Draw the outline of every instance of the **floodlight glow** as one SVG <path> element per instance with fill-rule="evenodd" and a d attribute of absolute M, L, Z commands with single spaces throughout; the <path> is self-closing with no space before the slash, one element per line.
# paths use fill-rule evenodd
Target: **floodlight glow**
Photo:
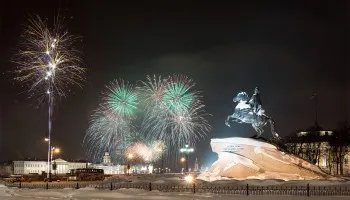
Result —
<path fill-rule="evenodd" d="M 193 183 L 194 179 L 192 175 L 188 175 L 184 177 L 185 181 L 188 183 Z"/>
<path fill-rule="evenodd" d="M 57 154 L 60 153 L 60 149 L 58 148 L 53 148 L 54 151 L 53 152 Z"/>

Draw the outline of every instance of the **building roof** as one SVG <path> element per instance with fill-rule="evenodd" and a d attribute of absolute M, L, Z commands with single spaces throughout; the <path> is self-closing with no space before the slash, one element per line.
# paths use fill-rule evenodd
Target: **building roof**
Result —
<path fill-rule="evenodd" d="M 312 126 L 304 130 L 298 130 L 295 132 L 294 132 L 287 137 L 287 141 L 288 143 L 297 142 L 302 142 L 309 143 L 314 142 L 329 141 L 330 137 L 331 136 L 332 136 L 334 131 L 333 130 L 329 130 L 323 129 L 316 121 L 315 124 Z"/>

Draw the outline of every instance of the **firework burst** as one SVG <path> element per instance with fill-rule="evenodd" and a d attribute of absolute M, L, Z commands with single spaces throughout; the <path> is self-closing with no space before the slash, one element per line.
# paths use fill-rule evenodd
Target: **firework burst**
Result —
<path fill-rule="evenodd" d="M 99 111 L 93 116 L 85 140 L 88 148 L 93 154 L 101 156 L 107 150 L 113 156 L 117 151 L 120 158 L 122 153 L 125 160 L 131 154 L 134 161 L 150 163 L 157 161 L 165 153 L 171 154 L 176 156 L 179 148 L 187 144 L 192 146 L 209 131 L 210 126 L 206 118 L 208 115 L 205 110 L 198 92 L 193 90 L 194 84 L 191 79 L 185 76 L 174 75 L 164 78 L 157 76 L 147 76 L 147 81 L 141 81 L 139 86 L 135 88 L 130 84 L 121 80 L 113 82 L 107 86 L 102 98 L 102 102 L 100 106 L 104 112 Z M 143 118 L 140 129 L 135 129 L 133 124 L 137 122 L 136 117 L 136 113 L 140 114 Z M 142 112 L 137 111 L 142 105 Z"/>
<path fill-rule="evenodd" d="M 164 143 L 160 141 L 157 141 L 153 142 L 146 143 L 142 142 L 137 142 L 133 143 L 127 148 L 125 152 L 125 156 L 128 157 L 129 155 L 133 155 L 132 156 L 133 161 L 138 162 L 149 163 L 154 162 L 160 159 L 165 149 Z"/>
<path fill-rule="evenodd" d="M 166 81 L 165 89 L 162 96 L 163 104 L 170 110 L 176 112 L 181 112 L 185 111 L 189 109 L 196 98 L 196 93 L 198 92 L 192 92 L 191 90 L 194 86 L 194 84 L 191 79 L 185 76 L 178 75 L 174 75 L 174 76 L 169 77 Z"/>
<path fill-rule="evenodd" d="M 109 108 L 101 105 L 94 113 L 91 117 L 90 124 L 84 139 L 84 144 L 88 150 L 88 155 L 95 161 L 97 161 L 103 156 L 104 152 L 109 152 L 113 160 L 122 160 L 122 156 L 124 149 L 128 146 L 129 142 L 130 132 L 132 132 L 132 125 L 129 120 L 117 114 Z"/>
<path fill-rule="evenodd" d="M 137 89 L 145 103 L 147 108 L 156 106 L 162 103 L 162 99 L 166 88 L 166 79 L 164 79 L 160 76 L 155 75 L 152 77 L 148 75 L 146 77 L 146 81 L 141 81 L 141 86 L 138 86 Z"/>
<path fill-rule="evenodd" d="M 154 77 L 153 79 L 148 78 L 148 82 L 141 82 L 140 91 L 146 95 L 145 101 L 151 101 L 146 103 L 148 106 L 142 125 L 142 129 L 151 141 L 159 140 L 164 141 L 169 151 L 176 152 L 176 150 L 186 144 L 194 145 L 199 138 L 204 136 L 209 130 L 210 126 L 206 118 L 208 115 L 205 111 L 197 91 L 192 91 L 194 84 L 191 79 L 185 76 L 174 75 L 164 79 Z"/>
<path fill-rule="evenodd" d="M 115 80 L 106 86 L 105 90 L 102 94 L 102 102 L 99 107 L 91 117 L 90 124 L 84 140 L 84 145 L 87 147 L 89 156 L 96 161 L 97 161 L 107 150 L 115 161 L 122 161 L 124 152 L 129 145 L 135 141 L 135 138 L 139 138 L 139 134 L 133 130 L 135 130 L 133 123 L 134 115 L 137 109 L 137 95 L 132 85 L 122 80 Z"/>
<path fill-rule="evenodd" d="M 198 102 L 196 105 L 193 105 L 187 110 L 179 112 L 169 111 L 164 114 L 157 116 L 150 116 L 147 121 L 149 124 L 145 128 L 148 132 L 148 136 L 154 140 L 160 140 L 165 142 L 170 150 L 178 149 L 186 144 L 193 145 L 201 138 L 205 136 L 208 131 L 210 130 L 210 126 L 207 120 L 208 114 L 204 111 L 204 106 Z"/>
<path fill-rule="evenodd" d="M 46 21 L 43 20 L 38 16 L 28 19 L 28 24 L 20 38 L 21 40 L 18 51 L 13 60 L 16 65 L 16 75 L 15 80 L 27 85 L 30 96 L 37 97 L 41 99 L 49 93 L 56 96 L 66 96 L 66 92 L 70 91 L 70 86 L 76 85 L 81 86 L 84 79 L 84 74 L 85 70 L 82 66 L 81 52 L 76 48 L 79 37 L 71 35 L 64 28 L 57 19 L 53 29 L 49 28 Z"/>
<path fill-rule="evenodd" d="M 106 87 L 105 97 L 103 99 L 106 105 L 115 112 L 121 115 L 126 117 L 130 117 L 134 115 L 137 109 L 138 99 L 137 94 L 134 89 L 132 85 L 127 82 L 125 82 L 122 80 L 116 80 L 112 82 Z"/>
<path fill-rule="evenodd" d="M 36 97 L 40 101 L 47 98 L 48 106 L 48 178 L 50 178 L 51 170 L 50 158 L 51 146 L 52 118 L 54 100 L 56 96 L 65 97 L 71 86 L 75 85 L 82 86 L 83 76 L 85 70 L 82 66 L 82 62 L 79 51 L 75 48 L 78 37 L 69 34 L 67 30 L 57 21 L 51 30 L 45 21 L 38 16 L 28 19 L 28 23 L 21 37 L 21 42 L 18 51 L 13 60 L 16 65 L 15 73 L 16 75 L 14 79 L 23 84 L 28 86 L 28 92 L 30 97 Z"/>

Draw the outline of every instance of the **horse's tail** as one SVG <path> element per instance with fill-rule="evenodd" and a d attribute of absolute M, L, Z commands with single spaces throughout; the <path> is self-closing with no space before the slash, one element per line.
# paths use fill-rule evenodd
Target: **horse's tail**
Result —
<path fill-rule="evenodd" d="M 274 138 L 279 138 L 279 136 L 277 132 L 276 133 L 276 128 L 275 121 L 271 118 L 269 117 L 270 126 L 271 130 L 271 132 Z"/>

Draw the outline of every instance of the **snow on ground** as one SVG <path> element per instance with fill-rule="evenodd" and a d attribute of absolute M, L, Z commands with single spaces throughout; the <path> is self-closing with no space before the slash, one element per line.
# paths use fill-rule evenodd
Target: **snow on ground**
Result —
<path fill-rule="evenodd" d="M 228 179 L 230 180 L 222 180 L 211 182 L 213 184 L 223 184 L 239 186 L 244 186 L 247 184 L 257 186 L 305 186 L 310 183 L 310 186 L 338 186 L 350 188 L 350 181 L 348 180 L 297 180 L 287 181 L 275 179 L 260 180 L 258 179 L 238 180 L 232 180 Z"/>
<path fill-rule="evenodd" d="M 28 189 L 8 188 L 0 184 L 0 200 L 67 200 L 101 200 L 122 199 L 167 200 L 172 200 L 217 199 L 224 200 L 228 199 L 245 200 L 255 199 L 268 200 L 282 199 L 287 200 L 305 199 L 310 200 L 329 200 L 327 199 L 342 200 L 349 199 L 349 197 L 323 197 L 315 196 L 311 197 L 301 196 L 260 196 L 228 195 L 224 195 L 205 193 L 197 194 L 187 193 L 171 192 L 167 193 L 156 191 L 148 191 L 137 189 L 122 189 L 110 191 L 108 190 L 100 190 L 92 188 L 72 189 L 49 190 L 39 189 Z"/>
<path fill-rule="evenodd" d="M 182 179 L 184 175 L 178 174 L 164 174 L 160 175 L 150 174 L 137 174 L 129 176 L 125 175 L 117 175 L 110 177 L 104 181 L 107 182 L 112 182 L 110 181 L 117 182 L 135 182 L 133 183 L 140 182 L 146 182 L 161 183 L 165 182 L 170 183 L 176 183 L 184 179 Z"/>

